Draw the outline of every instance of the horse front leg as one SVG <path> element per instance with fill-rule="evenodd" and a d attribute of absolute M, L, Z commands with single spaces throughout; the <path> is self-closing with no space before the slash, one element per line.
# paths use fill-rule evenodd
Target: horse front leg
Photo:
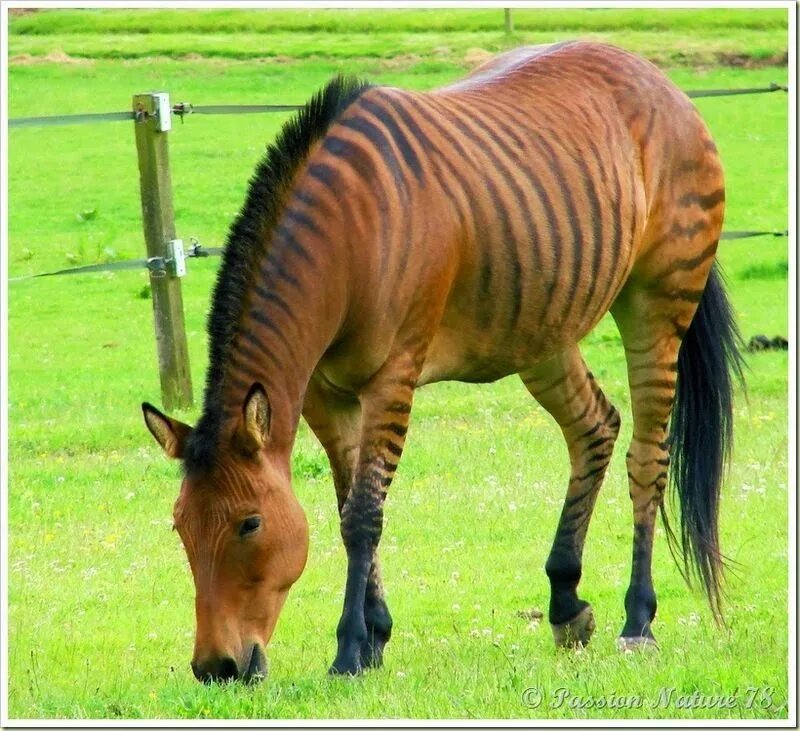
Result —
<path fill-rule="evenodd" d="M 381 665 L 384 647 L 390 636 L 392 623 L 383 596 L 377 552 L 383 525 L 383 505 L 403 450 L 417 372 L 412 363 L 403 360 L 386 365 L 370 382 L 360 395 L 362 414 L 362 429 L 358 460 L 352 485 L 341 509 L 341 532 L 347 555 L 348 566 L 343 611 L 337 630 L 338 651 L 330 670 L 332 674 L 356 674 L 367 668 Z"/>
<path fill-rule="evenodd" d="M 341 519 L 342 509 L 351 490 L 359 461 L 362 417 L 360 401 L 354 396 L 334 391 L 326 386 L 322 381 L 312 380 L 306 395 L 303 411 L 304 417 L 325 450 L 331 467 L 339 514 Z M 378 667 L 382 664 L 383 650 L 391 635 L 392 619 L 385 599 L 378 558 L 376 553 L 368 576 L 364 605 L 364 617 L 367 630 L 367 642 L 362 646 L 361 667 Z"/>

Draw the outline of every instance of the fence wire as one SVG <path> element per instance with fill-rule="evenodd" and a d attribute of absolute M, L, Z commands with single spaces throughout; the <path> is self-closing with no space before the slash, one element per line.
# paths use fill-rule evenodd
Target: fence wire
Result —
<path fill-rule="evenodd" d="M 8 282 L 14 282 L 38 278 L 99 272 L 137 269 L 141 270 L 146 269 L 153 271 L 163 271 L 163 262 L 157 262 L 158 266 L 154 266 L 153 258 L 102 263 L 86 265 L 30 275 L 10 278 Z M 788 237 L 788 230 L 782 231 L 723 231 L 720 236 L 720 240 L 731 240 L 766 236 L 777 237 Z M 186 254 L 186 259 L 211 257 L 221 256 L 224 251 L 222 247 L 203 247 L 198 244 L 192 247 Z"/>
<path fill-rule="evenodd" d="M 120 112 L 96 113 L 24 117 L 8 119 L 8 128 L 42 126 L 54 126 L 106 122 L 133 121 L 136 115 L 133 111 Z M 196 114 L 219 115 L 285 112 L 299 110 L 304 105 L 284 104 L 244 105 L 194 105 L 188 102 L 182 102 L 172 105 L 172 113 L 183 120 L 184 116 Z M 788 92 L 787 86 L 773 82 L 767 87 L 732 89 L 689 90 L 684 92 L 691 98 L 696 98 L 768 93 L 779 91 Z"/>

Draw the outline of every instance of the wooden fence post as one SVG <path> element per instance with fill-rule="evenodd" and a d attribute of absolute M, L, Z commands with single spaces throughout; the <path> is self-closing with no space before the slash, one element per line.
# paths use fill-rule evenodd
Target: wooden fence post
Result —
<path fill-rule="evenodd" d="M 185 329 L 181 285 L 179 275 L 183 269 L 182 250 L 178 251 L 177 271 L 172 242 L 176 239 L 168 151 L 168 131 L 171 125 L 171 117 L 168 94 L 148 94 L 133 95 L 134 124 L 139 168 L 143 226 L 148 258 L 150 262 L 150 278 L 163 407 L 168 410 L 189 408 L 193 402 L 191 378 Z"/>
<path fill-rule="evenodd" d="M 512 33 L 514 29 L 512 16 L 511 9 L 508 8 L 504 9 L 504 13 L 505 33 L 508 35 Z"/>

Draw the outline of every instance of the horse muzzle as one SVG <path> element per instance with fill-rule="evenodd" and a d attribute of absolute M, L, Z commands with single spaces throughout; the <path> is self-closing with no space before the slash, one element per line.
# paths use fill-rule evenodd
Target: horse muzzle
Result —
<path fill-rule="evenodd" d="M 208 684 L 218 682 L 241 681 L 245 683 L 256 683 L 266 678 L 268 671 L 267 659 L 263 650 L 259 644 L 255 643 L 251 647 L 250 651 L 244 662 L 239 662 L 231 656 L 210 656 L 201 660 L 192 660 L 191 665 L 193 673 L 197 680 Z"/>

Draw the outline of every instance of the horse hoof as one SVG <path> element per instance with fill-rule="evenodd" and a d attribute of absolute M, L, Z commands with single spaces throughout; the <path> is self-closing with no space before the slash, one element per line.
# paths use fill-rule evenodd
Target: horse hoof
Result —
<path fill-rule="evenodd" d="M 637 651 L 651 651 L 660 649 L 654 637 L 641 636 L 631 637 L 627 637 L 619 636 L 616 641 L 617 648 L 624 653 L 631 653 Z"/>
<path fill-rule="evenodd" d="M 363 674 L 363 668 L 357 663 L 350 665 L 340 664 L 335 662 L 329 669 L 327 673 L 331 676 L 355 677 Z"/>
<path fill-rule="evenodd" d="M 337 656 L 327 673 L 332 676 L 347 676 L 354 677 L 362 674 L 364 669 L 360 661 L 359 654 L 353 653 L 345 653 Z"/>
<path fill-rule="evenodd" d="M 588 643 L 594 631 L 596 626 L 591 606 L 586 606 L 573 620 L 560 624 L 551 624 L 555 642 L 558 647 L 569 648 L 576 648 L 584 646 Z"/>

